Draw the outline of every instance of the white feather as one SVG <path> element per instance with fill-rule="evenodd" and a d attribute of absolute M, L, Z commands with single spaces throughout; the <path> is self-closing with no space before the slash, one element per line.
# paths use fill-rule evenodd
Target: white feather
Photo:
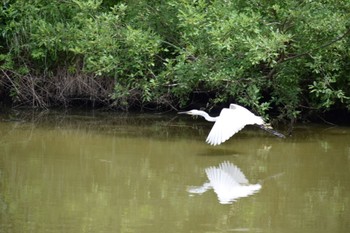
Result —
<path fill-rule="evenodd" d="M 257 192 L 261 189 L 261 185 L 259 184 L 250 185 L 248 181 L 245 176 L 238 167 L 233 164 L 229 162 L 225 161 L 217 167 L 212 166 L 205 169 L 206 174 L 209 180 L 209 183 L 205 183 L 200 187 L 192 187 L 188 189 L 188 192 L 193 193 L 201 194 L 208 190 L 208 189 L 213 188 L 215 193 L 216 193 L 220 203 L 225 204 L 231 203 L 239 198 L 245 197 L 253 194 Z"/>
<path fill-rule="evenodd" d="M 225 161 L 219 165 L 219 169 L 226 172 L 226 173 L 230 174 L 230 175 L 237 183 L 242 184 L 247 184 L 249 183 L 247 179 L 240 169 L 238 167 L 231 163 L 227 161 Z"/>
<path fill-rule="evenodd" d="M 251 125 L 256 124 L 261 125 L 265 123 L 262 118 L 255 115 L 245 108 L 236 104 L 231 104 L 229 108 L 224 108 L 216 119 L 216 120 L 206 140 L 210 145 L 219 145 L 227 140 L 247 125 Z"/>
<path fill-rule="evenodd" d="M 207 113 L 203 111 L 194 109 L 189 111 L 183 112 L 179 112 L 179 114 L 187 114 L 196 116 L 200 116 L 204 117 L 208 121 L 215 122 L 206 140 L 210 145 L 219 145 L 227 140 L 247 125 L 251 125 L 255 124 L 262 125 L 265 123 L 261 117 L 255 115 L 251 112 L 245 108 L 239 105 L 235 104 L 230 104 L 230 108 L 223 108 L 218 117 L 212 117 Z"/>

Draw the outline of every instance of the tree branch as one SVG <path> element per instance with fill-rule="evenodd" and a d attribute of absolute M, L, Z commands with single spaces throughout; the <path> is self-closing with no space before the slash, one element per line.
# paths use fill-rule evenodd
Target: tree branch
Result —
<path fill-rule="evenodd" d="M 310 51 L 295 55 L 288 57 L 285 59 L 281 61 L 281 63 L 284 62 L 294 59 L 304 56 L 310 56 L 310 54 L 314 51 L 322 49 L 331 45 L 341 40 L 350 34 L 350 27 L 349 27 L 346 32 L 342 35 L 341 35 L 330 41 L 322 45 L 317 48 L 311 49 Z"/>

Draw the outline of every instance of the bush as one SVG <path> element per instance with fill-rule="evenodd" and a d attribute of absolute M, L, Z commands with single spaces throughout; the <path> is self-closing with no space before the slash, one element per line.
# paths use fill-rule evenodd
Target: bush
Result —
<path fill-rule="evenodd" d="M 50 94 L 57 92 L 49 88 L 53 77 L 57 77 L 64 66 L 67 74 L 75 77 L 79 82 L 74 82 L 73 78 L 71 85 L 76 85 L 76 89 L 81 89 L 81 79 L 76 78 L 88 75 L 90 80 L 97 82 L 104 82 L 103 79 L 110 79 L 115 93 L 109 92 L 109 97 L 113 95 L 115 99 L 125 99 L 125 95 L 130 95 L 129 91 L 119 91 L 124 89 L 140 91 L 142 99 L 148 100 L 147 84 L 153 76 L 152 71 L 154 64 L 154 57 L 160 50 L 160 40 L 158 36 L 149 31 L 126 26 L 123 20 L 127 6 L 123 4 L 115 6 L 106 12 L 101 10 L 101 1 L 49 1 L 15 1 L 5 12 L 8 23 L 5 27 L 4 33 L 8 44 L 8 53 L 3 55 L 3 70 L 10 71 L 12 80 L 21 79 L 29 76 L 41 76 L 42 81 L 41 88 L 47 87 L 46 94 L 50 95 L 51 100 L 56 97 Z M 70 92 L 68 96 L 61 96 L 57 101 L 62 102 L 75 95 L 90 96 L 91 87 L 86 93 Z M 18 88 L 13 92 L 23 100 L 31 98 L 24 97 L 24 93 Z M 17 85 L 23 85 L 27 82 L 15 82 L 12 90 Z M 34 102 L 46 105 L 48 101 L 42 100 Z M 35 88 L 31 88 L 34 96 L 41 96 L 36 92 Z M 52 86 L 63 86 L 57 83 Z M 17 70 L 25 70 L 18 74 Z M 42 96 L 43 100 L 47 96 Z"/>
<path fill-rule="evenodd" d="M 18 0 L 5 3 L 1 12 L 3 18 L 0 63 L 3 74 L 0 82 L 5 86 L 9 86 L 14 100 L 27 103 L 47 106 L 53 103 L 66 103 L 73 98 L 97 99 L 120 108 L 152 104 L 174 108 L 186 106 L 193 101 L 193 93 L 207 93 L 207 107 L 211 108 L 220 103 L 237 102 L 250 107 L 267 118 L 274 112 L 273 118 L 296 120 L 312 111 L 320 112 L 334 108 L 350 109 L 349 60 L 350 25 L 348 16 L 350 2 L 332 0 L 304 2 L 294 1 L 260 1 L 256 0 L 242 1 L 171 0 L 167 1 L 148 0 L 136 1 L 115 1 L 80 0 L 62 1 Z"/>

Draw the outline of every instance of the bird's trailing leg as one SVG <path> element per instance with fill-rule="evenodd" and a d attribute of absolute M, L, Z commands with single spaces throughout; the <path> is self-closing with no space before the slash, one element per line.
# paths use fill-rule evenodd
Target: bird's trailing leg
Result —
<path fill-rule="evenodd" d="M 272 128 L 269 124 L 265 124 L 263 125 L 259 125 L 257 126 L 264 130 L 278 137 L 282 138 L 286 138 L 285 135 L 274 130 Z"/>

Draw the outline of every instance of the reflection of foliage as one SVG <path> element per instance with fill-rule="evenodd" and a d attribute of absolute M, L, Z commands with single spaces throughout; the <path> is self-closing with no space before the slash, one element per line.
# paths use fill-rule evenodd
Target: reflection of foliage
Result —
<path fill-rule="evenodd" d="M 278 232 L 282 229 L 292 232 L 306 230 L 320 232 L 347 232 L 350 206 L 348 174 L 349 136 L 347 129 L 297 128 L 294 133 L 294 137 L 283 142 L 265 137 L 248 137 L 244 134 L 235 141 L 220 148 L 207 147 L 203 141 L 196 142 L 190 130 L 186 130 L 192 123 L 181 121 L 181 127 L 169 127 L 169 118 L 154 116 L 142 118 L 138 115 L 114 115 L 77 113 L 69 115 L 55 115 L 52 111 L 41 115 L 31 112 L 26 114 L 18 112 L 12 115 L 22 122 L 0 122 L 0 132 L 6 132 L 6 138 L 0 146 L 0 232 L 7 232 L 107 232 L 210 232 L 240 230 Z M 205 178 L 204 168 L 224 160 L 236 161 L 254 184 L 262 179 L 262 190 L 256 195 L 225 206 L 219 205 L 214 193 L 206 193 L 201 196 L 189 197 L 186 189 L 187 185 L 201 184 Z M 328 151 L 318 145 L 329 144 Z M 183 137 L 189 133 L 185 139 L 175 139 L 179 136 Z M 283 171 L 283 176 L 274 176 Z M 320 218 L 324 224 L 318 224 Z M 1 119 L 8 119 L 2 114 Z M 261 154 L 261 150 L 269 151 Z"/>

